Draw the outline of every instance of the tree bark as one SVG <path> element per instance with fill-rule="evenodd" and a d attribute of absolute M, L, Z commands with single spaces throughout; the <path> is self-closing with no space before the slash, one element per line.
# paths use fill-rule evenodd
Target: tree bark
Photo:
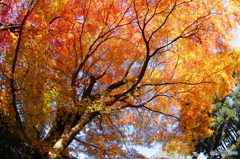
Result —
<path fill-rule="evenodd" d="M 77 134 L 90 122 L 98 115 L 100 115 L 100 112 L 97 111 L 95 112 L 84 115 L 80 121 L 79 121 L 77 125 L 76 125 L 72 128 L 70 130 L 65 128 L 64 132 L 63 133 L 57 142 L 54 144 L 53 148 L 54 149 L 50 151 L 46 157 L 46 159 L 56 159 L 60 153 L 64 151 L 74 139 Z"/>

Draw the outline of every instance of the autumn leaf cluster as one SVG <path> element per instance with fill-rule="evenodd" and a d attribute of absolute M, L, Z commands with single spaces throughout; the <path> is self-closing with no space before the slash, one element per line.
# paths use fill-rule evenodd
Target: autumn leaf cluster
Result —
<path fill-rule="evenodd" d="M 0 39 L 1 59 L 0 63 L 1 93 L 0 111 L 5 115 L 13 132 L 19 134 L 27 143 L 35 148 L 43 158 L 56 158 L 65 151 L 82 152 L 98 158 L 110 157 L 114 158 L 135 157 L 145 158 L 130 147 L 134 145 L 150 147 L 155 143 L 162 142 L 167 151 L 192 151 L 194 144 L 211 134 L 209 127 L 213 120 L 207 116 L 211 110 L 210 105 L 214 100 L 214 94 L 225 96 L 238 80 L 239 70 L 239 51 L 230 47 L 232 38 L 231 30 L 235 28 L 239 20 L 239 2 L 232 0 L 225 1 L 205 0 L 198 1 L 180 0 L 86 0 L 79 1 L 73 0 L 39 0 L 25 1 L 17 0 L 13 1 L 3 0 L 0 5 L 2 6 L 1 14 Z"/>

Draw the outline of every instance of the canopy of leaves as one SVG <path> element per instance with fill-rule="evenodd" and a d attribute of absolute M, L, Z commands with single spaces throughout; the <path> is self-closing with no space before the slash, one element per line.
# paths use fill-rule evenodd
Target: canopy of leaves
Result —
<path fill-rule="evenodd" d="M 0 12 L 0 87 L 0 109 L 9 119 L 9 124 L 16 134 L 20 135 L 23 140 L 41 153 L 42 158 L 58 158 L 60 154 L 69 151 L 76 153 L 81 152 L 96 158 L 145 158 L 130 146 L 137 145 L 150 147 L 158 142 L 162 142 L 166 150 L 192 152 L 197 141 L 205 138 L 213 132 L 208 128 L 213 120 L 207 116 L 211 110 L 210 105 L 214 98 L 213 94 L 225 96 L 236 81 L 232 76 L 233 72 L 239 76 L 239 65 L 240 60 L 238 51 L 230 52 L 231 30 L 235 28 L 239 21 L 240 3 L 236 0 L 119 0 L 2 0 L 0 4 L 2 8 Z"/>

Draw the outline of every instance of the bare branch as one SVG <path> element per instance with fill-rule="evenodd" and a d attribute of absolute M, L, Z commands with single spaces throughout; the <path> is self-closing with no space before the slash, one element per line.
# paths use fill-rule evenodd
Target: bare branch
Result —
<path fill-rule="evenodd" d="M 133 105 L 129 103 L 127 105 L 123 106 L 120 108 L 119 107 L 119 111 L 120 109 L 129 108 L 138 108 L 136 109 L 141 108 L 143 108 L 149 111 L 161 114 L 167 116 L 177 119 L 179 122 L 180 120 L 181 119 L 171 114 L 168 114 L 161 111 L 154 110 L 148 107 L 143 104 L 137 105 Z"/>
<path fill-rule="evenodd" d="M 0 30 L 11 30 L 20 29 L 21 28 L 21 24 L 6 24 L 0 23 Z"/>
<path fill-rule="evenodd" d="M 31 140 L 27 135 L 23 126 L 22 121 L 20 115 L 18 111 L 17 105 L 17 101 L 15 83 L 14 75 L 17 63 L 18 56 L 20 48 L 20 46 L 22 38 L 23 28 L 25 23 L 27 19 L 30 15 L 34 8 L 38 2 L 38 0 L 32 0 L 31 5 L 30 5 L 26 14 L 23 19 L 21 25 L 20 23 L 20 28 L 19 35 L 15 52 L 13 60 L 12 69 L 11 67 L 11 72 L 13 75 L 12 79 L 11 77 L 10 80 L 11 89 L 12 101 L 12 105 L 14 109 L 16 115 L 15 119 L 16 117 L 17 124 L 21 132 L 28 143 L 31 144 L 32 141 Z"/>
<path fill-rule="evenodd" d="M 206 82 L 202 81 L 204 82 L 193 83 L 183 82 L 168 82 L 156 84 L 144 84 L 138 87 L 149 86 L 156 86 L 171 85 L 181 84 L 188 85 L 192 85 L 207 84 L 212 84 L 215 82 Z"/>

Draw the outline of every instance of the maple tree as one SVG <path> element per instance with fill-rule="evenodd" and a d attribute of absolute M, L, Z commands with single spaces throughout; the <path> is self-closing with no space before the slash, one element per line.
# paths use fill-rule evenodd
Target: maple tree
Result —
<path fill-rule="evenodd" d="M 166 150 L 191 152 L 197 142 L 210 135 L 212 131 L 208 128 L 212 120 L 207 114 L 212 110 L 209 106 L 214 100 L 214 93 L 222 96 L 226 95 L 235 82 L 232 73 L 239 74 L 239 51 L 230 52 L 231 30 L 235 28 L 239 19 L 239 1 L 230 0 L 226 1 L 203 0 L 199 1 L 185 0 L 70 0 L 1 0 L 0 44 L 1 54 L 0 68 L 1 86 L 1 100 L 0 104 L 2 120 L 6 120 L 9 131 L 19 134 L 26 144 L 38 152 L 41 158 L 60 158 L 61 154 L 69 151 L 78 153 L 82 152 L 96 158 L 146 158 L 130 146 L 137 145 L 149 147 L 158 142 L 162 142 Z"/>

